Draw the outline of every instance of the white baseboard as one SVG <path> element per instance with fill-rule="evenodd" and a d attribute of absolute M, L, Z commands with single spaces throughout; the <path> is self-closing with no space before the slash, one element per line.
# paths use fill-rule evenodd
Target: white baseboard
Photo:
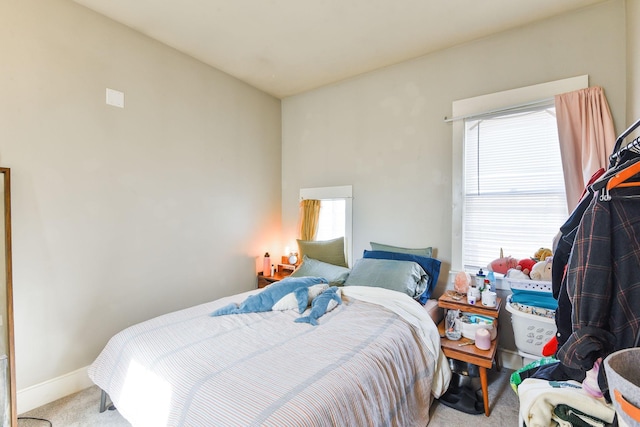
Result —
<path fill-rule="evenodd" d="M 17 410 L 18 414 L 24 413 L 36 408 L 92 386 L 93 382 L 89 378 L 87 374 L 88 366 L 30 387 L 17 391 Z"/>

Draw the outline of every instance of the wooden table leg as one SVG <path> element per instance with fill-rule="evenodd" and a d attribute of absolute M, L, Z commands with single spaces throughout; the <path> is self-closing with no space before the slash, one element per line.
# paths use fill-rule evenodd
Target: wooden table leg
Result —
<path fill-rule="evenodd" d="M 485 414 L 487 417 L 490 415 L 489 402 L 488 390 L 487 371 L 486 367 L 479 366 L 479 372 L 481 383 L 483 399 Z"/>

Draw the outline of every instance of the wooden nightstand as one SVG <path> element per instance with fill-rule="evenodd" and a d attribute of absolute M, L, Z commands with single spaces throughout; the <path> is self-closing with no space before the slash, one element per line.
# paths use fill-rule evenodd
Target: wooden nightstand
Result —
<path fill-rule="evenodd" d="M 465 338 L 455 341 L 447 339 L 444 332 L 445 330 L 444 320 L 439 323 L 438 327 L 441 338 L 441 347 L 446 357 L 464 362 L 470 363 L 479 367 L 479 371 L 481 383 L 485 411 L 485 415 L 489 417 L 490 413 L 488 394 L 487 369 L 492 367 L 495 359 L 498 346 L 499 336 L 498 332 L 496 339 L 491 342 L 491 347 L 487 350 L 480 350 L 474 344 L 461 346 L 459 345 L 471 341 Z M 480 303 L 473 305 L 468 304 L 466 295 L 459 300 L 455 300 L 452 296 L 445 293 L 438 300 L 438 305 L 445 309 L 458 309 L 462 311 L 491 317 L 496 319 L 496 328 L 501 305 L 501 298 L 498 297 L 496 307 L 488 307 L 484 306 Z M 497 360 L 495 365 L 499 368 Z"/>
<path fill-rule="evenodd" d="M 268 285 L 275 282 L 279 281 L 290 275 L 292 271 L 285 270 L 277 272 L 272 276 L 265 277 L 262 272 L 258 273 L 257 278 L 257 282 L 258 288 L 263 288 Z"/>

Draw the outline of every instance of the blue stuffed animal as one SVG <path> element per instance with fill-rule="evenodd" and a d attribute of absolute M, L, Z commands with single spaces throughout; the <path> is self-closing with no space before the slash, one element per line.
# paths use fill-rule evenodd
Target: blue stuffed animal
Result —
<path fill-rule="evenodd" d="M 340 296 L 338 293 L 339 289 L 335 286 L 333 286 L 323 292 L 313 300 L 310 312 L 308 316 L 302 317 L 295 319 L 295 322 L 302 323 L 309 323 L 314 326 L 318 325 L 317 319 L 323 315 L 328 311 L 331 301 L 336 301 L 339 306 L 342 302 Z"/>
<path fill-rule="evenodd" d="M 324 283 L 328 283 L 327 279 L 316 277 L 288 277 L 280 281 L 273 283 L 257 294 L 249 296 L 246 300 L 239 305 L 232 303 L 213 312 L 211 316 L 271 311 L 274 304 L 287 294 L 291 293 L 295 293 L 298 304 L 300 314 L 305 310 L 308 304 L 308 288 L 313 285 Z"/>

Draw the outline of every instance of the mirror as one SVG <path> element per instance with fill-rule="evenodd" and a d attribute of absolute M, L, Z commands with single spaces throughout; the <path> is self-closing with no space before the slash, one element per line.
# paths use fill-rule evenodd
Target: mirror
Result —
<path fill-rule="evenodd" d="M 4 258 L 5 263 L 0 263 L 0 284 L 0 419 L 3 426 L 17 426 L 17 418 L 14 342 L 13 322 L 12 262 L 11 241 L 11 206 L 10 183 L 10 168 L 0 168 L 0 173 L 3 181 L 1 186 L 4 197 L 0 197 L 4 214 L 4 222 L 0 221 L 0 227 L 5 240 L 0 245 L 0 259 Z"/>
<path fill-rule="evenodd" d="M 346 253 L 347 262 L 351 267 L 353 263 L 352 240 L 353 231 L 352 226 L 352 185 L 347 186 L 304 188 L 300 188 L 300 200 L 307 199 L 315 199 L 324 202 L 339 202 L 340 210 L 339 214 L 341 215 L 340 222 L 341 232 L 336 234 L 324 235 L 321 234 L 316 236 L 316 240 L 325 240 L 342 235 L 345 237 Z M 334 220 L 328 217 L 329 221 Z"/>

